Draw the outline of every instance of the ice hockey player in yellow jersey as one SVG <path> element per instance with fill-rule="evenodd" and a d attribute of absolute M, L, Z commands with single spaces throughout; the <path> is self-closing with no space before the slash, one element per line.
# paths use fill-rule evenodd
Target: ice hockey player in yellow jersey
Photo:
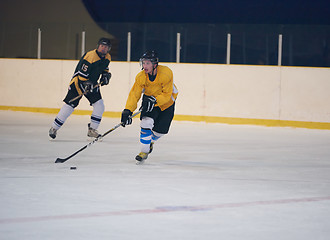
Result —
<path fill-rule="evenodd" d="M 122 112 L 121 120 L 122 126 L 128 125 L 132 123 L 131 115 L 137 107 L 137 104 L 142 94 L 142 111 L 140 117 L 141 122 L 140 125 L 141 129 L 140 134 L 141 151 L 135 158 L 137 164 L 143 163 L 152 151 L 154 143 L 162 136 L 168 133 L 174 115 L 175 107 L 175 101 L 178 95 L 178 91 L 173 81 L 173 73 L 171 69 L 166 66 L 159 65 L 159 60 L 156 51 L 146 51 L 140 59 L 140 64 L 143 70 L 137 74 L 134 85 L 130 91 L 124 110 Z"/>

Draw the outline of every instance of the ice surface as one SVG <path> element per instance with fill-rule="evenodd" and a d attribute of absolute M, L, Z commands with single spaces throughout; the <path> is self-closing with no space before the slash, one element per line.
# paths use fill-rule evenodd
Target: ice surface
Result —
<path fill-rule="evenodd" d="M 144 165 L 135 165 L 135 155 L 139 153 L 139 120 L 135 118 L 132 125 L 125 128 L 120 127 L 105 137 L 102 142 L 97 142 L 66 162 L 54 164 L 55 159 L 67 157 L 88 143 L 86 134 L 89 116 L 72 115 L 58 133 L 56 140 L 49 142 L 48 131 L 55 115 L 36 113 L 0 111 L 0 240 L 91 239 L 143 239 L 150 240 L 185 239 L 192 240 L 207 239 L 292 240 L 329 239 L 330 233 L 330 131 L 303 129 L 182 122 L 174 121 L 169 134 L 160 139 Z M 103 133 L 118 124 L 119 119 L 103 118 L 99 131 Z M 77 170 L 69 170 L 74 165 Z"/>

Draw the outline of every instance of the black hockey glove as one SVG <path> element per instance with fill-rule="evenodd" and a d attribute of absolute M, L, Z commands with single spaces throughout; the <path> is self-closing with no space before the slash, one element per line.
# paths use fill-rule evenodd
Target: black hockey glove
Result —
<path fill-rule="evenodd" d="M 142 100 L 142 113 L 152 112 L 151 111 L 153 110 L 154 106 L 156 103 L 156 98 L 152 96 L 148 96 L 144 94 Z"/>
<path fill-rule="evenodd" d="M 122 112 L 121 120 L 121 124 L 124 128 L 126 125 L 130 125 L 132 122 L 132 117 L 131 119 L 132 113 L 130 110 L 126 109 L 125 108 Z"/>
<path fill-rule="evenodd" d="M 103 72 L 100 80 L 101 86 L 108 85 L 111 77 L 113 75 L 109 72 L 105 72 L 104 74 Z"/>

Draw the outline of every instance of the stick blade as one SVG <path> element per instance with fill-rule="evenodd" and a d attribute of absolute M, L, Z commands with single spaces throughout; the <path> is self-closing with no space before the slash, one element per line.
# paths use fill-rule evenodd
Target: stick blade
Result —
<path fill-rule="evenodd" d="M 56 163 L 61 163 L 65 162 L 65 159 L 57 158 L 55 162 Z"/>

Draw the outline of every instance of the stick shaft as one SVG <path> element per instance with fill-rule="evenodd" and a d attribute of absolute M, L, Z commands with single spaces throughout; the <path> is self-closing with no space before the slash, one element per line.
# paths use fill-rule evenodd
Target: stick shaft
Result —
<path fill-rule="evenodd" d="M 96 142 L 101 138 L 105 137 L 108 134 L 116 129 L 121 126 L 122 123 L 119 123 L 111 129 L 109 130 L 99 137 L 98 137 L 91 142 L 81 148 L 66 158 L 62 159 L 63 158 L 57 158 L 55 162 L 56 163 L 63 163 L 65 162 L 76 155 L 80 152 L 82 151 Z M 133 114 L 130 118 L 132 118 L 139 114 L 141 111 L 141 110 Z"/>
<path fill-rule="evenodd" d="M 70 100 L 69 99 L 69 103 L 70 103 L 76 100 L 86 94 L 90 92 L 92 92 L 90 91 L 100 86 L 101 84 L 102 83 L 98 83 L 98 84 L 92 87 L 92 89 L 86 91 L 82 93 L 82 94 L 75 97 Z"/>

